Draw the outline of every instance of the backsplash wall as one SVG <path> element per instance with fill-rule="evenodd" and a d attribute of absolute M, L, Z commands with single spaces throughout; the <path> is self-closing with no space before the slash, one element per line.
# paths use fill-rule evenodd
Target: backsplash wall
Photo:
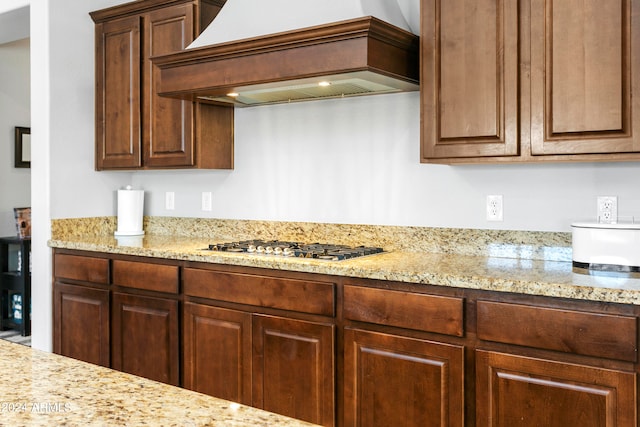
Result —
<path fill-rule="evenodd" d="M 572 221 L 594 219 L 597 195 L 618 195 L 620 215 L 640 217 L 640 194 L 633 182 L 640 179 L 638 163 L 583 163 L 508 165 L 462 165 L 456 166 L 419 164 L 419 97 L 417 92 L 240 109 L 236 109 L 235 132 L 235 171 L 187 171 L 139 172 L 132 175 L 133 185 L 147 190 L 145 215 L 363 224 L 568 232 Z M 486 195 L 501 194 L 504 198 L 504 222 L 486 221 Z M 201 192 L 212 192 L 214 209 L 210 212 L 201 211 Z M 176 209 L 172 212 L 163 208 L 165 191 L 175 191 Z"/>

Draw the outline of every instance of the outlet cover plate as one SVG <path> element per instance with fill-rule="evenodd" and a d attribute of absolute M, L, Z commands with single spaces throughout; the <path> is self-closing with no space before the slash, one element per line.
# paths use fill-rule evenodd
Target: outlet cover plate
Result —
<path fill-rule="evenodd" d="M 503 221 L 503 195 L 488 195 L 486 199 L 486 217 L 487 221 Z"/>

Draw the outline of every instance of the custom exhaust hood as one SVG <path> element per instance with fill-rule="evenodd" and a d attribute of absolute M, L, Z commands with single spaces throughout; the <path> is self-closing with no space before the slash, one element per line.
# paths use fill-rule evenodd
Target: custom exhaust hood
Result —
<path fill-rule="evenodd" d="M 164 96 L 203 101 L 226 105 L 249 106 L 371 94 L 419 90 L 419 37 L 411 32 L 397 0 L 227 0 L 219 14 L 188 48 L 177 53 L 151 58 L 159 71 L 159 93 Z"/>

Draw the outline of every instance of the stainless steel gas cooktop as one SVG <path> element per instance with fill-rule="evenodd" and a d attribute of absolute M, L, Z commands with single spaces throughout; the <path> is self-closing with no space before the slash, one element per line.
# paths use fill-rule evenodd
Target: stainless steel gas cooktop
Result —
<path fill-rule="evenodd" d="M 214 244 L 210 244 L 208 250 L 233 253 L 241 253 L 287 257 L 309 258 L 336 261 L 374 254 L 383 252 L 383 248 L 359 246 L 353 247 L 345 245 L 293 242 L 274 240 L 267 241 L 255 239 L 235 242 L 230 242 Z"/>

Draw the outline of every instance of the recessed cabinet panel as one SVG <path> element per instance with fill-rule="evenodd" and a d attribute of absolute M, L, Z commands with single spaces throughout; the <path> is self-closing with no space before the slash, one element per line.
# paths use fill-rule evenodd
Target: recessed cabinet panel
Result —
<path fill-rule="evenodd" d="M 534 0 L 532 4 L 531 71 L 532 154 L 554 154 L 607 153 L 640 151 L 640 138 L 633 138 L 633 129 L 640 125 L 640 119 L 633 117 L 634 103 L 636 109 L 640 104 L 632 100 L 632 87 L 638 87 L 639 80 L 637 70 L 640 64 L 637 42 L 639 38 L 637 17 L 632 16 L 639 3 L 633 0 L 606 0 L 585 2 L 581 0 L 544 1 Z"/>
<path fill-rule="evenodd" d="M 549 361 L 494 352 L 476 351 L 477 370 L 476 403 L 477 412 L 476 425 L 480 427 L 512 427 L 516 426 L 531 427 L 539 426 L 554 427 L 578 426 L 585 427 L 636 427 L 636 378 L 634 373 Z"/>
<path fill-rule="evenodd" d="M 140 17 L 130 17 L 100 24 L 96 28 L 96 77 L 98 101 L 96 107 L 97 142 L 96 151 L 97 168 L 141 167 L 142 162 L 140 148 L 141 134 L 140 113 L 140 65 L 138 61 L 140 53 Z"/>
<path fill-rule="evenodd" d="M 333 426 L 335 422 L 334 405 L 335 398 L 334 389 L 334 326 L 277 317 L 254 315 L 253 320 L 254 343 L 253 380 L 253 405 L 262 409 L 325 426 Z"/>
<path fill-rule="evenodd" d="M 422 2 L 423 30 L 426 34 L 421 36 L 423 68 L 421 74 L 423 115 L 422 158 L 518 155 L 518 11 L 517 0 L 427 0 Z"/>
<path fill-rule="evenodd" d="M 345 385 L 345 427 L 365 426 L 442 427 L 462 427 L 464 423 L 464 348 L 459 346 L 367 331 L 346 329 L 344 334 L 345 350 Z"/>
<path fill-rule="evenodd" d="M 217 397 L 241 403 L 251 405 L 251 313 L 186 302 L 184 306 L 184 338 L 183 342 L 184 360 L 184 375 L 183 384 L 186 388 Z"/>
<path fill-rule="evenodd" d="M 157 92 L 159 77 L 159 70 L 151 61 L 149 57 L 171 53 L 185 49 L 193 39 L 193 5 L 187 5 L 154 11 L 148 15 L 145 29 L 148 33 L 144 38 L 146 43 L 144 60 L 146 81 L 144 89 L 145 103 L 144 117 L 152 125 L 144 128 L 143 144 L 149 148 L 144 150 L 145 155 L 144 164 L 151 167 L 174 166 L 182 165 L 187 166 L 194 166 L 193 136 L 193 102 L 158 96 Z"/>
<path fill-rule="evenodd" d="M 114 292 L 112 303 L 112 368 L 158 381 L 175 385 L 179 385 L 179 332 L 178 301 L 160 298 L 138 296 Z"/>
<path fill-rule="evenodd" d="M 108 367 L 110 366 L 110 339 L 109 335 L 110 327 L 109 291 L 105 289 L 95 289 L 83 286 L 54 283 L 54 322 L 53 327 L 54 331 L 53 348 L 54 353 L 80 360 Z"/>

